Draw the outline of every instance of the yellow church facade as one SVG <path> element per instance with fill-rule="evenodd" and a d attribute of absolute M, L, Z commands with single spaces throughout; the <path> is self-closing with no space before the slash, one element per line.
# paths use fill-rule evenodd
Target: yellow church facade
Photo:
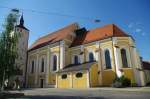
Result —
<path fill-rule="evenodd" d="M 26 74 L 27 79 L 26 82 L 28 87 L 44 87 L 67 88 L 85 88 L 105 86 L 111 86 L 115 78 L 123 75 L 129 79 L 130 79 L 132 84 L 136 84 L 139 86 L 144 86 L 145 84 L 144 76 L 144 72 L 140 70 L 141 68 L 141 61 L 136 48 L 134 39 L 131 36 L 124 32 L 115 25 L 113 24 L 105 25 L 105 26 L 90 30 L 86 30 L 85 28 L 80 28 L 78 24 L 75 23 L 61 29 L 53 33 L 51 33 L 45 36 L 40 38 L 36 41 L 32 45 L 28 51 L 27 76 Z"/>

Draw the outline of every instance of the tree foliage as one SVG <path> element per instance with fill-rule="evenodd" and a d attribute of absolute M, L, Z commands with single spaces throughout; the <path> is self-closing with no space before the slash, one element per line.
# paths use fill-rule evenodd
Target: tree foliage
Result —
<path fill-rule="evenodd" d="M 3 26 L 4 30 L 0 34 L 0 86 L 3 87 L 4 83 L 5 80 L 8 79 L 16 73 L 14 73 L 16 68 L 15 60 L 17 57 L 17 47 L 18 33 L 15 32 L 15 27 L 18 20 L 19 14 L 19 10 L 16 9 L 15 11 L 13 8 L 6 18 L 5 22 Z"/>

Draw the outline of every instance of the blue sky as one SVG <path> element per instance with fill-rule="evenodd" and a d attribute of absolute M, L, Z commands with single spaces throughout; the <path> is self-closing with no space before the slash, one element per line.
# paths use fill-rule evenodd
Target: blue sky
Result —
<path fill-rule="evenodd" d="M 104 25 L 113 23 L 117 25 L 126 32 L 133 36 L 136 42 L 137 49 L 144 60 L 148 60 L 150 61 L 150 29 L 150 15 L 149 11 L 150 9 L 150 5 L 149 7 L 150 1 L 148 0 L 0 0 L 0 30 L 2 30 L 1 26 L 4 20 L 4 19 L 8 14 L 10 10 L 11 9 L 2 8 L 2 6 L 7 6 L 5 7 L 24 9 L 30 9 L 45 12 L 51 12 L 70 15 L 74 16 L 78 16 L 74 17 L 59 16 L 52 14 L 46 14 L 33 12 L 26 10 L 21 10 L 24 14 L 25 26 L 30 30 L 29 45 L 31 45 L 36 39 L 40 37 L 63 27 L 67 25 L 75 22 L 79 23 L 81 27 L 85 27 L 88 29 L 90 29 L 103 26 Z M 102 21 L 99 23 L 95 23 L 92 19 L 95 19 L 96 17 Z M 90 19 L 85 19 L 77 18 L 79 17 L 83 17 L 92 18 Z"/>

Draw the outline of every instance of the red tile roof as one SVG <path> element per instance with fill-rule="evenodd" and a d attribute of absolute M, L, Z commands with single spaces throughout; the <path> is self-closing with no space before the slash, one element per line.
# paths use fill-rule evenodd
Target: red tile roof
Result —
<path fill-rule="evenodd" d="M 113 24 L 110 24 L 102 27 L 87 31 L 87 32 L 83 34 L 85 35 L 79 36 L 77 36 L 74 40 L 71 45 L 71 47 L 84 44 L 87 43 L 95 41 L 100 40 L 111 37 L 125 37 L 130 36 L 124 32 L 117 27 L 117 26 Z M 58 41 L 62 40 L 66 37 L 71 33 L 80 28 L 78 26 L 77 24 L 72 24 L 68 26 L 57 31 L 40 38 L 34 42 L 28 51 L 33 50 L 46 45 L 49 43 L 54 43 Z"/>
<path fill-rule="evenodd" d="M 46 45 L 49 43 L 54 43 L 58 41 L 62 40 L 66 37 L 71 33 L 72 33 L 77 29 L 79 28 L 78 24 L 74 23 L 57 31 L 49 34 L 40 38 L 33 43 L 29 49 L 29 51 L 33 50 Z"/>
<path fill-rule="evenodd" d="M 113 24 L 108 24 L 110 25 L 106 25 L 102 27 L 98 28 L 88 31 L 87 30 L 87 34 L 86 32 L 83 37 L 76 37 L 76 38 L 73 42 L 71 46 L 75 46 L 91 42 L 95 41 L 100 40 L 111 37 L 125 37 L 130 36 L 124 32 L 115 25 Z"/>
<path fill-rule="evenodd" d="M 141 62 L 143 63 L 143 69 L 148 70 L 150 70 L 150 62 L 146 61 Z"/>

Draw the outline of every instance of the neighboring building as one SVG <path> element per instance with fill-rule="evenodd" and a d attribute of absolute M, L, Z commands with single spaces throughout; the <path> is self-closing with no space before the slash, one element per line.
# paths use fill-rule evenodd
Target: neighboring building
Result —
<path fill-rule="evenodd" d="M 20 21 L 19 25 L 16 26 L 15 30 L 18 34 L 18 41 L 17 46 L 18 56 L 16 60 L 17 70 L 17 71 L 16 75 L 14 79 L 19 81 L 19 82 L 22 88 L 25 84 L 25 77 L 26 79 L 25 75 L 27 62 L 27 58 L 28 44 L 29 35 L 29 31 L 24 25 L 24 23 L 23 14 L 20 19 Z"/>
<path fill-rule="evenodd" d="M 85 28 L 81 28 L 76 24 L 72 24 L 57 31 L 40 38 L 34 42 L 28 51 L 28 60 L 27 71 L 26 75 L 27 79 L 26 81 L 27 87 L 46 87 L 69 88 L 85 88 L 101 86 L 110 86 L 117 75 L 119 77 L 123 75 L 130 79 L 132 83 L 136 83 L 139 86 L 144 86 L 145 84 L 144 76 L 144 72 L 140 70 L 142 68 L 139 56 L 136 49 L 134 40 L 132 37 L 121 30 L 114 24 L 110 24 L 102 27 L 87 31 Z"/>
<path fill-rule="evenodd" d="M 145 83 L 148 85 L 150 85 L 150 62 L 146 61 L 141 62 L 143 63 L 143 68 L 145 76 Z"/>

